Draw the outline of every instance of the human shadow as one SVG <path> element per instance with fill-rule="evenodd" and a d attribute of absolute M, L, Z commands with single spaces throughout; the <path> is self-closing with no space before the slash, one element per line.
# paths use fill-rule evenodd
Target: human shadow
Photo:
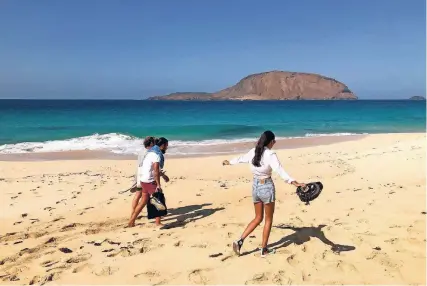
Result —
<path fill-rule="evenodd" d="M 281 239 L 280 240 L 269 245 L 270 248 L 276 249 L 289 246 L 293 243 L 299 245 L 301 245 L 311 240 L 311 238 L 317 238 L 325 244 L 331 247 L 331 250 L 335 253 L 339 254 L 340 252 L 347 251 L 352 251 L 356 249 L 354 246 L 352 246 L 337 244 L 333 242 L 327 238 L 322 230 L 326 225 L 320 225 L 316 227 L 296 227 L 288 226 L 281 224 L 283 225 L 273 226 L 276 228 L 285 229 L 289 229 L 294 231 L 294 233 L 286 236 Z M 259 249 L 256 249 L 249 252 L 242 253 L 242 255 L 247 255 L 255 252 Z"/>
<path fill-rule="evenodd" d="M 204 207 L 210 206 L 213 204 L 209 203 L 206 203 L 202 204 L 191 205 L 175 208 L 168 209 L 168 214 L 171 215 L 182 215 L 190 213 L 203 208 Z"/>
<path fill-rule="evenodd" d="M 213 204 L 207 203 L 208 204 L 192 205 L 186 206 L 173 209 L 168 209 L 168 216 L 164 219 L 162 219 L 162 222 L 166 222 L 175 220 L 175 221 L 167 224 L 160 229 L 169 229 L 178 227 L 182 227 L 191 222 L 193 222 L 212 215 L 217 212 L 226 209 L 222 207 L 220 208 L 211 208 L 203 209 L 203 207 L 212 205 Z"/>

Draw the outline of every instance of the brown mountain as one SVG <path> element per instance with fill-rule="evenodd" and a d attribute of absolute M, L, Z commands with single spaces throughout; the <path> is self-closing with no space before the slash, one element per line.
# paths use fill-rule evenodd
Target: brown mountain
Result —
<path fill-rule="evenodd" d="M 148 98 L 148 100 L 344 100 L 353 100 L 358 98 L 349 89 L 347 86 L 337 80 L 316 74 L 292 72 L 274 71 L 246 76 L 235 85 L 215 93 L 191 92 L 185 92 L 175 93 L 163 96 L 157 96 Z"/>

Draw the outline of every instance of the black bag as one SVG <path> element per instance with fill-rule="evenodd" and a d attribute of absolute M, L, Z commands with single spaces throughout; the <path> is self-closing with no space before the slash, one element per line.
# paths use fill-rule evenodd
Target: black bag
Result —
<path fill-rule="evenodd" d="M 148 219 L 152 219 L 158 217 L 166 216 L 167 215 L 167 208 L 165 200 L 165 196 L 164 196 L 163 192 L 155 192 L 152 196 L 157 198 L 166 208 L 165 210 L 163 210 L 159 211 L 154 205 L 150 203 L 150 200 L 148 200 L 147 207 L 147 215 Z"/>
<path fill-rule="evenodd" d="M 305 188 L 301 187 L 297 187 L 297 191 L 296 192 L 302 202 L 305 202 L 307 206 L 308 205 L 310 201 L 311 201 L 315 199 L 319 196 L 323 189 L 323 184 L 320 182 L 314 182 L 312 183 L 308 183 Z"/>

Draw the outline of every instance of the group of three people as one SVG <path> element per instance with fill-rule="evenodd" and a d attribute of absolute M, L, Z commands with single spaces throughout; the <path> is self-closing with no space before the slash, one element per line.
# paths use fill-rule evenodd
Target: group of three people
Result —
<path fill-rule="evenodd" d="M 255 212 L 255 217 L 248 225 L 239 239 L 233 242 L 233 251 L 239 256 L 245 238 L 250 235 L 265 217 L 265 222 L 262 239 L 261 250 L 261 257 L 275 252 L 267 248 L 268 240 L 270 235 L 275 207 L 276 194 L 274 182 L 271 177 L 273 171 L 277 172 L 284 181 L 297 187 L 302 186 L 304 188 L 305 184 L 299 183 L 289 175 L 283 168 L 276 154 L 272 149 L 276 142 L 274 133 L 270 131 L 265 131 L 260 137 L 255 147 L 242 156 L 237 157 L 229 161 L 227 160 L 223 161 L 223 165 L 233 165 L 241 163 L 250 163 L 253 176 L 252 196 Z M 142 191 L 136 193 L 132 205 L 132 215 L 128 226 L 135 226 L 135 220 L 148 201 L 150 195 L 157 191 L 161 191 L 160 177 L 163 177 L 166 182 L 169 180 L 162 170 L 164 162 L 163 154 L 165 153 L 168 147 L 168 142 L 165 138 L 161 138 L 156 142 L 151 143 L 151 137 L 147 137 L 144 143 L 146 149 L 146 153 L 141 154 L 138 160 L 139 162 L 138 181 L 141 182 Z M 160 218 L 156 218 L 156 224 L 161 225 Z"/>

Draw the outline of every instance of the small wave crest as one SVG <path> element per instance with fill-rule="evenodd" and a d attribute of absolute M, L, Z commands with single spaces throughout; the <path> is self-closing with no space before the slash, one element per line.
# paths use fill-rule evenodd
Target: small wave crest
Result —
<path fill-rule="evenodd" d="M 368 133 L 349 133 L 343 132 L 345 133 L 307 133 L 306 132 L 305 137 L 318 137 L 335 136 L 352 136 L 361 135 L 365 135 Z"/>
<path fill-rule="evenodd" d="M 25 142 L 21 143 L 0 145 L 0 154 L 15 154 L 26 153 L 49 152 L 75 151 L 90 150 L 107 151 L 118 154 L 138 154 L 143 148 L 143 139 L 118 133 L 111 133 L 107 134 L 95 134 L 88 136 L 81 137 L 64 140 L 57 140 L 41 142 Z M 222 139 L 218 139 L 195 141 L 182 141 L 178 140 L 170 141 L 168 154 L 201 154 L 196 147 L 211 146 L 227 144 L 246 143 L 255 142 L 258 138 L 243 138 L 241 139 L 234 139 L 228 140 Z M 317 134 L 308 133 L 301 137 L 282 137 L 276 139 L 284 139 L 310 137 L 331 136 L 340 136 L 359 135 L 361 134 L 349 133 Z"/>

